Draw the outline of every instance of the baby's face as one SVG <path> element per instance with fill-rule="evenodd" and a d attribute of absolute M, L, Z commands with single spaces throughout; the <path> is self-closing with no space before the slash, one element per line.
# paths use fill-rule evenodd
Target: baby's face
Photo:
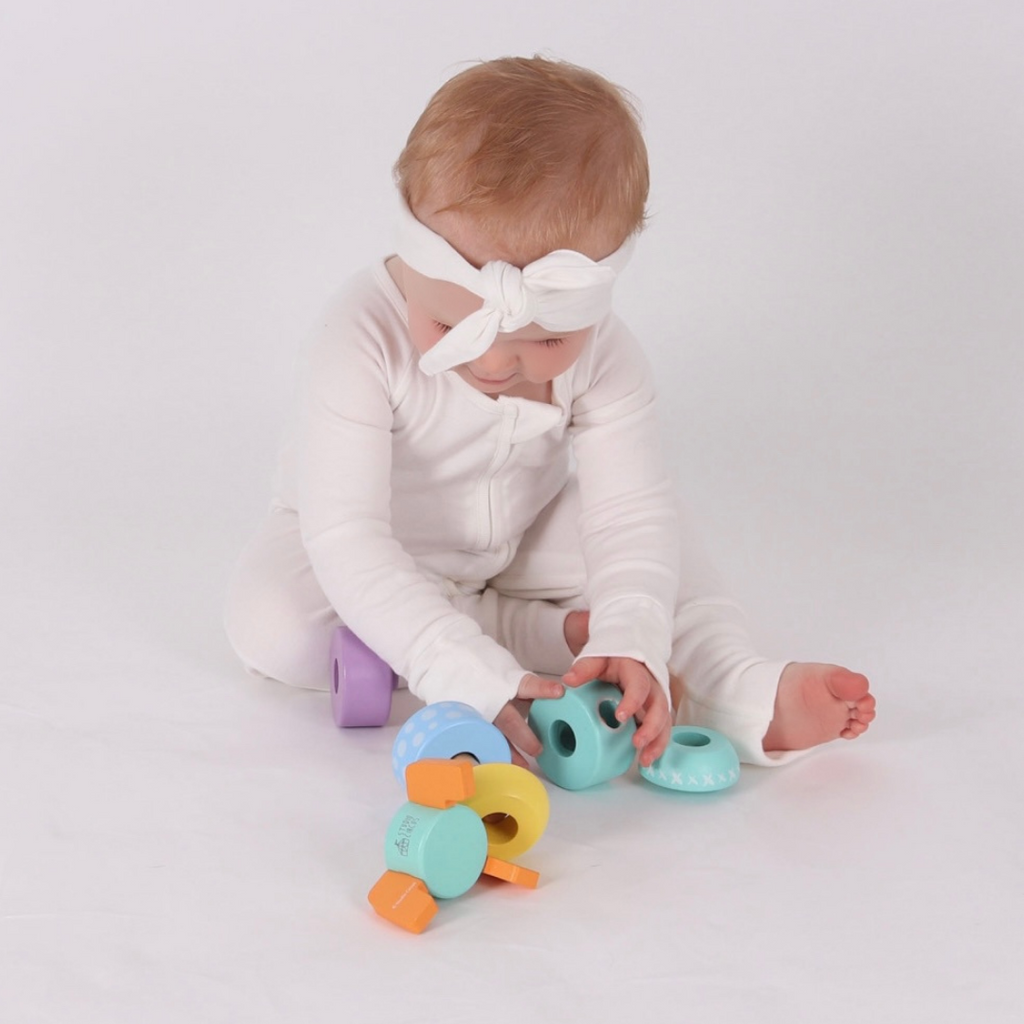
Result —
<path fill-rule="evenodd" d="M 572 366 L 582 352 L 592 331 L 592 327 L 556 334 L 535 323 L 511 333 L 499 333 L 494 343 L 483 355 L 454 369 L 474 389 L 493 396 L 501 394 L 537 397 L 541 389 Z M 410 334 L 414 347 L 422 354 L 434 346 L 449 329 L 482 306 L 482 298 L 451 282 L 428 278 L 402 263 L 400 283 L 407 302 Z M 468 260 L 478 267 L 491 260 L 508 259 L 508 255 L 475 230 L 466 218 L 458 214 L 444 213 L 419 217 L 431 229 L 440 234 Z M 607 250 L 584 253 L 597 261 L 619 247 L 615 239 L 598 244 L 598 248 Z"/>
<path fill-rule="evenodd" d="M 582 352 L 591 333 L 590 327 L 557 335 L 535 323 L 514 332 L 499 334 L 489 349 L 477 358 L 454 368 L 462 379 L 481 392 L 495 396 L 502 394 L 534 397 L 539 389 L 570 368 Z M 403 289 L 407 303 L 410 335 L 415 348 L 422 354 L 432 348 L 451 327 L 483 306 L 480 297 L 454 283 L 428 278 L 403 264 L 401 273 Z"/>

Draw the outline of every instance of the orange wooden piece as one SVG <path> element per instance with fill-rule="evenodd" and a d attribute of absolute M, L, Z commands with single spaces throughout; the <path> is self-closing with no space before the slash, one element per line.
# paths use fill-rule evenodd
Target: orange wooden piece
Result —
<path fill-rule="evenodd" d="M 483 874 L 517 885 L 532 889 L 537 887 L 539 880 L 539 873 L 493 856 L 488 856 L 483 869 Z"/>
<path fill-rule="evenodd" d="M 437 904 L 422 881 L 412 876 L 388 870 L 384 873 L 368 894 L 369 901 L 379 915 L 408 931 L 418 934 L 423 932 L 438 910 Z"/>
<path fill-rule="evenodd" d="M 442 759 L 424 759 L 410 764 L 406 769 L 406 786 L 409 801 L 433 808 L 447 809 L 473 796 L 475 792 L 475 783 L 473 771 L 474 763 Z"/>

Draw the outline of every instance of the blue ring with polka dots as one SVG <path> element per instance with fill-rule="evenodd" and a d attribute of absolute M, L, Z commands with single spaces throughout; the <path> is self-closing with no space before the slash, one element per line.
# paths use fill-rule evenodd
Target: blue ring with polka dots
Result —
<path fill-rule="evenodd" d="M 511 750 L 503 734 L 469 705 L 459 702 L 446 701 L 426 706 L 411 716 L 396 736 L 392 759 L 394 774 L 400 783 L 405 784 L 405 770 L 409 764 L 427 758 L 449 759 L 460 754 L 469 754 L 480 763 L 511 763 Z"/>
<path fill-rule="evenodd" d="M 671 741 L 663 754 L 649 767 L 640 769 L 642 777 L 656 785 L 669 789 L 686 792 L 710 792 L 728 788 L 738 781 L 740 770 L 738 755 L 729 740 L 722 734 L 712 730 L 691 726 L 678 726 L 673 728 Z"/>

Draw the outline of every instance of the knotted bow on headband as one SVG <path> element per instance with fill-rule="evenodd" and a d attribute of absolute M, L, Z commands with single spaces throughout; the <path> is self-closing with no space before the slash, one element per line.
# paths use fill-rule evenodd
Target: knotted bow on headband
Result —
<path fill-rule="evenodd" d="M 452 282 L 483 298 L 483 307 L 456 324 L 418 362 L 422 371 L 430 376 L 478 358 L 491 346 L 499 332 L 508 334 L 534 322 L 558 334 L 590 327 L 610 311 L 613 283 L 633 252 L 632 236 L 615 252 L 598 263 L 573 250 L 556 250 L 521 269 L 504 261 L 490 261 L 477 270 L 442 237 L 417 220 L 404 201 L 400 204 L 397 254 L 410 267 L 429 278 Z"/>

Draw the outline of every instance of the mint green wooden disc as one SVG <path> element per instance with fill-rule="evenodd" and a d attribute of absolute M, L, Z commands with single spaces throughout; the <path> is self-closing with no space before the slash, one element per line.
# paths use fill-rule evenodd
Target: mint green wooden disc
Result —
<path fill-rule="evenodd" d="M 388 869 L 408 874 L 422 880 L 432 895 L 439 898 L 452 898 L 463 894 L 478 880 L 487 858 L 487 838 L 486 829 L 480 817 L 468 807 L 460 805 L 444 810 L 406 802 L 393 817 L 385 837 L 385 861 Z"/>
<path fill-rule="evenodd" d="M 739 779 L 740 763 L 736 751 L 725 736 L 713 730 L 692 726 L 675 726 L 672 731 L 672 739 L 663 755 L 649 767 L 640 769 L 643 778 L 661 787 L 686 792 L 712 792 L 730 787 Z"/>
<path fill-rule="evenodd" d="M 535 700 L 531 706 L 529 722 L 544 748 L 537 760 L 538 766 L 551 781 L 565 789 L 578 790 L 605 782 L 628 771 L 636 754 L 633 742 L 637 724 L 631 719 L 620 723 L 615 718 L 615 712 L 622 697 L 622 691 L 613 684 L 599 680 L 593 680 L 578 687 L 567 687 L 561 699 Z"/>

